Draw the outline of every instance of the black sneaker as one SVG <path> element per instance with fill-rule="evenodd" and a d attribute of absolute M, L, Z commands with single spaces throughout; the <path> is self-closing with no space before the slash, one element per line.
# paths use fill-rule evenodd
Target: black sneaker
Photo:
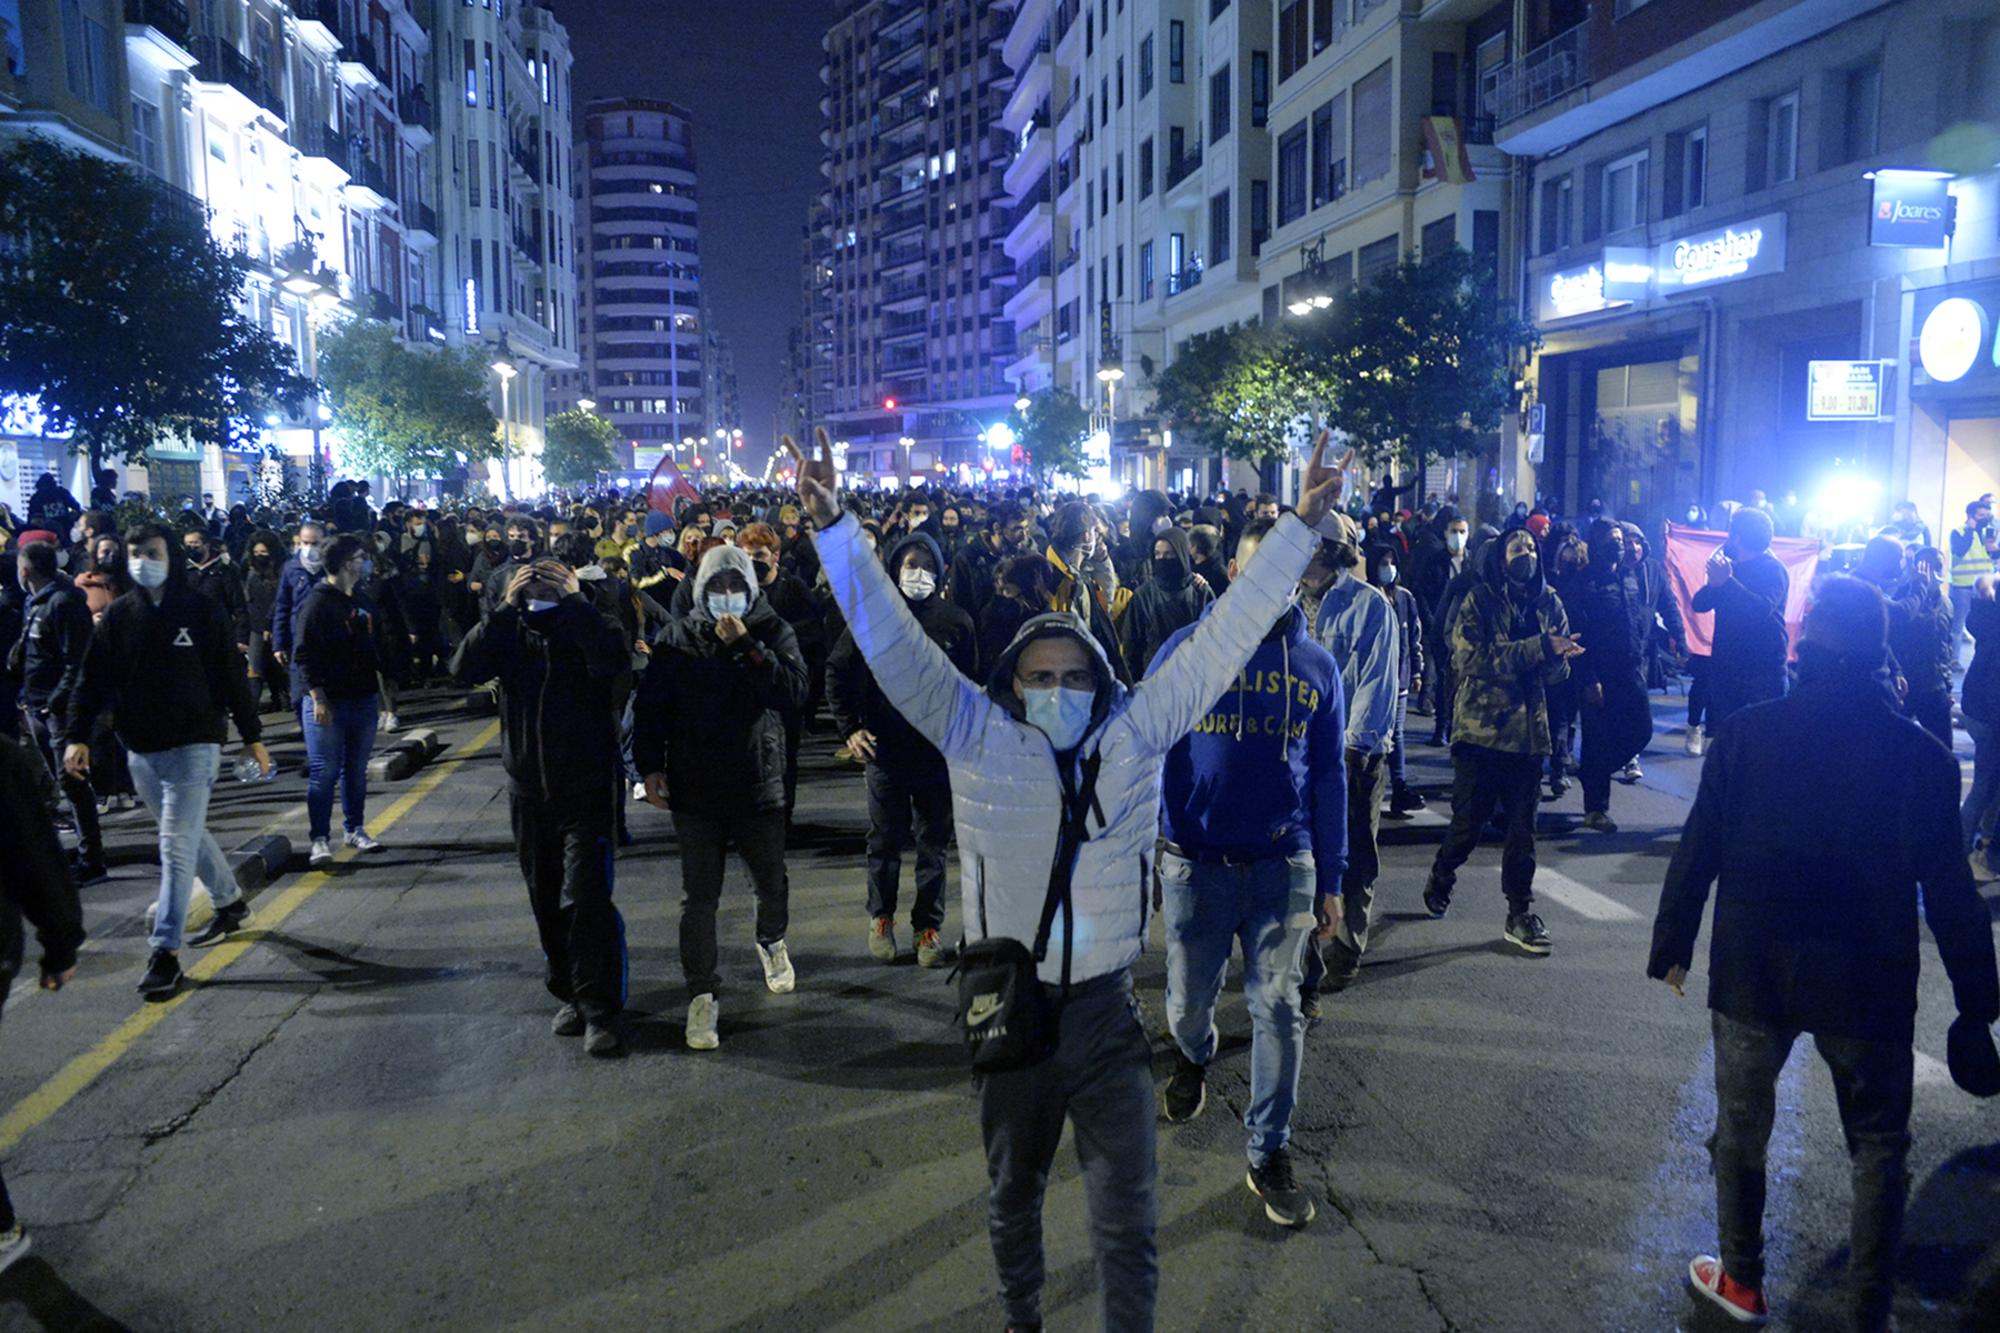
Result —
<path fill-rule="evenodd" d="M 1326 951 L 1326 972 L 1320 983 L 1321 993 L 1339 994 L 1349 988 L 1357 978 L 1361 965 L 1361 955 L 1335 939 Z"/>
<path fill-rule="evenodd" d="M 77 860 L 72 862 L 72 872 L 74 881 L 79 887 L 103 881 L 109 878 L 108 868 L 102 860 Z"/>
<path fill-rule="evenodd" d="M 1423 904 L 1428 915 L 1433 919 L 1441 919 L 1448 913 L 1451 890 L 1432 878 L 1428 880 L 1422 895 Z"/>
<path fill-rule="evenodd" d="M 1173 1124 L 1190 1121 L 1200 1115 L 1205 1106 L 1205 1066 L 1190 1061 L 1176 1050 L 1176 1068 L 1162 1088 L 1161 1099 L 1164 1118 Z"/>
<path fill-rule="evenodd" d="M 1406 785 L 1395 790 L 1392 794 L 1390 808 L 1391 814 L 1404 815 L 1427 808 L 1427 802 L 1421 794 Z"/>
<path fill-rule="evenodd" d="M 248 916 L 248 905 L 240 901 L 216 910 L 207 926 L 186 941 L 189 947 L 204 948 L 217 944 L 243 928 Z"/>
<path fill-rule="evenodd" d="M 1300 1228 L 1309 1223 L 1315 1215 L 1316 1207 L 1309 1192 L 1297 1185 L 1287 1149 L 1280 1149 L 1271 1153 L 1262 1167 L 1250 1166 L 1247 1176 L 1248 1187 L 1264 1202 L 1266 1215 L 1273 1222 L 1283 1227 Z"/>
<path fill-rule="evenodd" d="M 565 1037 L 583 1036 L 587 1026 L 579 1009 L 572 1003 L 565 1003 L 557 1011 L 552 1020 L 551 1029 L 554 1035 Z"/>
<path fill-rule="evenodd" d="M 147 1001 L 160 1001 L 172 997 L 179 988 L 182 977 L 176 954 L 171 950 L 155 949 L 151 954 L 148 967 L 138 986 L 139 993 Z"/>
<path fill-rule="evenodd" d="M 1582 823 L 1582 828 L 1600 833 L 1613 834 L 1618 832 L 1618 826 L 1605 811 L 1590 811 L 1585 814 Z"/>
<path fill-rule="evenodd" d="M 619 1035 L 615 1022 L 608 1021 L 603 1024 L 592 1022 L 586 1024 L 584 1049 L 592 1056 L 603 1058 L 618 1058 L 626 1055 L 626 1049 Z"/>
<path fill-rule="evenodd" d="M 1546 955 L 1552 951 L 1553 941 L 1538 915 L 1531 912 L 1508 915 L 1503 934 L 1504 939 L 1531 954 Z"/>

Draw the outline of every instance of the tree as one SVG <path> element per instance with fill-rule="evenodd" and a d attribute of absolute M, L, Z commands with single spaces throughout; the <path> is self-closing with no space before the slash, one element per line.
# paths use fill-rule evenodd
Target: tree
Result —
<path fill-rule="evenodd" d="M 1435 460 L 1475 451 L 1512 403 L 1511 374 L 1516 354 L 1539 342 L 1532 323 L 1501 307 L 1486 264 L 1460 247 L 1410 260 L 1349 293 L 1328 320 L 1303 337 L 1302 359 L 1340 388 L 1330 401 L 1331 424 L 1349 436 L 1365 461 L 1377 465 L 1396 460 L 1421 469 Z"/>
<path fill-rule="evenodd" d="M 446 474 L 463 462 L 469 466 L 504 456 L 504 446 L 497 434 L 499 422 L 489 406 L 483 358 L 470 348 L 413 347 L 397 339 L 391 326 L 374 320 L 356 319 L 323 331 L 318 338 L 318 367 L 341 446 L 344 470 L 392 478 L 400 486 L 411 477 Z"/>
<path fill-rule="evenodd" d="M 136 461 L 162 436 L 179 436 L 196 445 L 241 446 L 254 438 L 269 405 L 300 403 L 310 386 L 295 373 L 293 352 L 256 325 L 237 305 L 246 270 L 243 257 L 224 251 L 209 234 L 202 205 L 147 174 L 28 134 L 0 154 L 0 314 L 0 392 L 38 397 L 52 433 L 73 431 L 73 448 L 87 449 L 93 470 L 107 456 Z"/>
<path fill-rule="evenodd" d="M 1294 438 L 1312 418 L 1320 396 L 1306 366 L 1294 356 L 1291 331 L 1245 323 L 1194 336 L 1169 367 L 1154 377 L 1155 411 L 1174 428 L 1218 455 L 1259 463 L 1288 454 Z"/>
<path fill-rule="evenodd" d="M 552 485 L 570 486 L 594 482 L 598 473 L 617 467 L 615 444 L 617 432 L 613 423 L 604 417 L 581 410 L 572 410 L 548 419 L 545 429 L 545 443 L 540 464 L 546 477 Z"/>
<path fill-rule="evenodd" d="M 1080 479 L 1088 473 L 1088 463 L 1083 446 L 1090 432 L 1090 416 L 1073 392 L 1063 388 L 1047 388 L 1032 394 L 1025 413 L 1017 408 L 1010 418 L 1010 425 L 1033 470 L 1044 477 L 1055 473 Z"/>

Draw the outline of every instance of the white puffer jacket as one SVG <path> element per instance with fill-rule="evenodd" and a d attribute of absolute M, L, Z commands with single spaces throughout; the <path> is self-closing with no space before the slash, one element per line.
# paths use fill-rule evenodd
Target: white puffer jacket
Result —
<path fill-rule="evenodd" d="M 1020 720 L 996 695 L 964 677 L 919 626 L 850 515 L 817 534 L 818 551 L 833 595 L 883 694 L 949 761 L 961 862 L 961 915 L 967 938 L 1006 937 L 1032 946 L 1048 886 L 1063 801 L 1055 753 L 1042 731 Z M 1093 724 L 1076 753 L 1101 755 L 1095 804 L 1072 880 L 1076 926 L 1070 979 L 1079 981 L 1129 968 L 1141 953 L 1150 901 L 1150 867 L 1157 836 L 1162 757 L 1224 693 L 1287 606 L 1319 539 L 1298 517 L 1287 514 L 1264 540 L 1241 576 L 1161 669 L 1129 691 L 1112 680 L 1102 685 Z M 1039 972 L 1045 983 L 1061 982 L 1065 921 L 1059 913 Z"/>

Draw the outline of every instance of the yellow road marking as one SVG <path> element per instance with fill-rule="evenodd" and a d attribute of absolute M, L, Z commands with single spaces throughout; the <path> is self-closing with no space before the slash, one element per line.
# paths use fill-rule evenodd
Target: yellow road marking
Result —
<path fill-rule="evenodd" d="M 269 903 L 258 905 L 255 928 L 206 952 L 184 975 L 196 985 L 182 988 L 171 1000 L 145 1004 L 96 1045 L 70 1061 L 0 1118 L 0 1153 L 12 1150 L 27 1134 L 54 1115 L 177 1008 L 199 992 L 199 984 L 217 976 L 260 942 L 264 933 L 279 926 L 330 880 L 329 872 L 320 869 L 302 876 Z M 499 733 L 500 723 L 495 719 L 452 758 L 442 762 L 375 820 L 377 832 L 386 831 L 435 791 L 465 761 L 491 743 Z M 353 849 L 345 849 L 335 858 L 338 865 L 353 859 Z"/>

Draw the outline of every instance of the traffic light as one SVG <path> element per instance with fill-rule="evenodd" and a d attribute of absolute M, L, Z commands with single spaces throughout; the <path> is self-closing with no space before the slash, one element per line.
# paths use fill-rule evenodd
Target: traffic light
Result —
<path fill-rule="evenodd" d="M 893 411 L 897 409 L 897 399 L 892 396 L 886 397 L 883 401 L 884 410 Z"/>

